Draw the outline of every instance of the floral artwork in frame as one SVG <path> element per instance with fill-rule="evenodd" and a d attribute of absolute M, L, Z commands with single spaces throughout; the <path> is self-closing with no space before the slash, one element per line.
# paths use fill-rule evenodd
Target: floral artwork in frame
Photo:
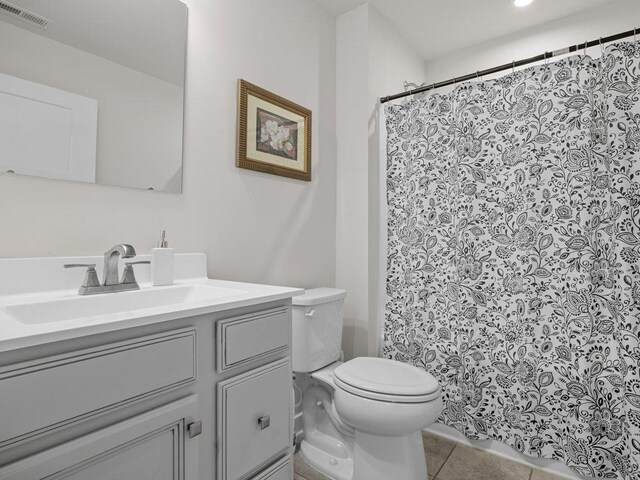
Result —
<path fill-rule="evenodd" d="M 238 114 L 237 167 L 308 181 L 311 181 L 311 127 L 312 111 L 250 83 L 240 79 L 238 85 Z"/>

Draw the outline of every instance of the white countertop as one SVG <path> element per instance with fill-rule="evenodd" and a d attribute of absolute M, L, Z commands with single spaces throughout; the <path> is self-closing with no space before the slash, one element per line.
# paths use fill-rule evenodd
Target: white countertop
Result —
<path fill-rule="evenodd" d="M 6 351 L 97 334 L 206 314 L 273 301 L 282 300 L 304 293 L 302 289 L 208 279 L 202 277 L 184 278 L 190 272 L 185 272 L 182 278 L 176 280 L 174 286 L 164 287 L 153 287 L 147 282 L 140 284 L 141 292 L 153 291 L 157 292 L 182 286 L 196 286 L 232 289 L 229 293 L 215 298 L 199 298 L 189 299 L 180 303 L 136 309 L 124 312 L 111 313 L 94 316 L 90 315 L 62 320 L 27 323 L 19 321 L 2 310 L 8 307 L 49 302 L 67 301 L 78 297 L 77 287 L 71 289 L 40 291 L 27 293 L 14 290 L 7 294 L 0 289 L 0 352 Z M 136 292 L 102 294 L 102 297 L 136 294 Z M 184 256 L 183 261 L 194 261 L 193 256 Z M 196 263 L 207 262 L 203 254 Z M 0 260 L 0 275 L 4 260 Z M 66 262 L 71 259 L 59 259 Z"/>

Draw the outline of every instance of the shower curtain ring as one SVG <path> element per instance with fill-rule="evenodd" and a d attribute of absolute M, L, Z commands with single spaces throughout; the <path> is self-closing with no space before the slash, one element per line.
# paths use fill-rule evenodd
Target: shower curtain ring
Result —
<path fill-rule="evenodd" d="M 601 51 L 601 54 L 604 55 L 604 49 L 602 41 L 602 37 L 599 38 L 599 43 Z"/>
<path fill-rule="evenodd" d="M 636 30 L 637 30 L 635 26 L 633 31 L 634 39 L 634 43 L 637 42 L 636 34 Z"/>
<path fill-rule="evenodd" d="M 515 60 L 513 60 L 512 63 L 512 74 L 515 74 Z"/>
<path fill-rule="evenodd" d="M 587 56 L 587 49 L 588 41 L 585 41 L 584 46 L 584 56 Z"/>

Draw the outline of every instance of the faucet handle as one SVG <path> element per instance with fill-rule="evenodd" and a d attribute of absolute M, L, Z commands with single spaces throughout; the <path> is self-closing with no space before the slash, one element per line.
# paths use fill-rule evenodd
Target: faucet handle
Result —
<path fill-rule="evenodd" d="M 122 278 L 120 284 L 137 284 L 134 271 L 133 269 L 133 265 L 144 264 L 150 264 L 150 261 L 137 261 L 133 262 L 125 262 L 125 267 Z"/>
<path fill-rule="evenodd" d="M 81 287 L 84 288 L 92 287 L 96 287 L 100 286 L 96 270 L 95 271 L 96 264 L 65 264 L 64 267 L 65 269 L 74 268 L 87 268 L 86 274 Z"/>
<path fill-rule="evenodd" d="M 151 264 L 151 261 L 147 260 L 148 261 L 139 261 L 129 262 L 125 262 L 125 267 L 134 265 L 143 264 Z"/>

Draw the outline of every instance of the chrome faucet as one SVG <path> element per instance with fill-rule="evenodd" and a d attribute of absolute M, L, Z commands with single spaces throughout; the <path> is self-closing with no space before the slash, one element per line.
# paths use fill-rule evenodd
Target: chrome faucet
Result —
<path fill-rule="evenodd" d="M 128 259 L 136 256 L 135 250 L 131 245 L 125 244 L 120 244 L 114 246 L 104 254 L 104 267 L 103 284 L 99 282 L 95 268 L 95 264 L 65 264 L 63 268 L 72 268 L 83 267 L 87 268 L 84 280 L 79 290 L 79 295 L 87 295 L 122 292 L 124 291 L 137 290 L 140 288 L 135 278 L 133 269 L 133 265 L 138 264 L 149 264 L 149 261 L 126 262 L 122 279 L 119 281 L 118 268 L 118 264 L 119 258 Z"/>
<path fill-rule="evenodd" d="M 136 256 L 135 250 L 132 245 L 124 244 L 120 244 L 114 246 L 104 254 L 104 265 L 103 286 L 111 286 L 120 284 L 118 273 L 118 265 L 119 257 L 124 259 L 128 258 L 132 258 Z"/>

